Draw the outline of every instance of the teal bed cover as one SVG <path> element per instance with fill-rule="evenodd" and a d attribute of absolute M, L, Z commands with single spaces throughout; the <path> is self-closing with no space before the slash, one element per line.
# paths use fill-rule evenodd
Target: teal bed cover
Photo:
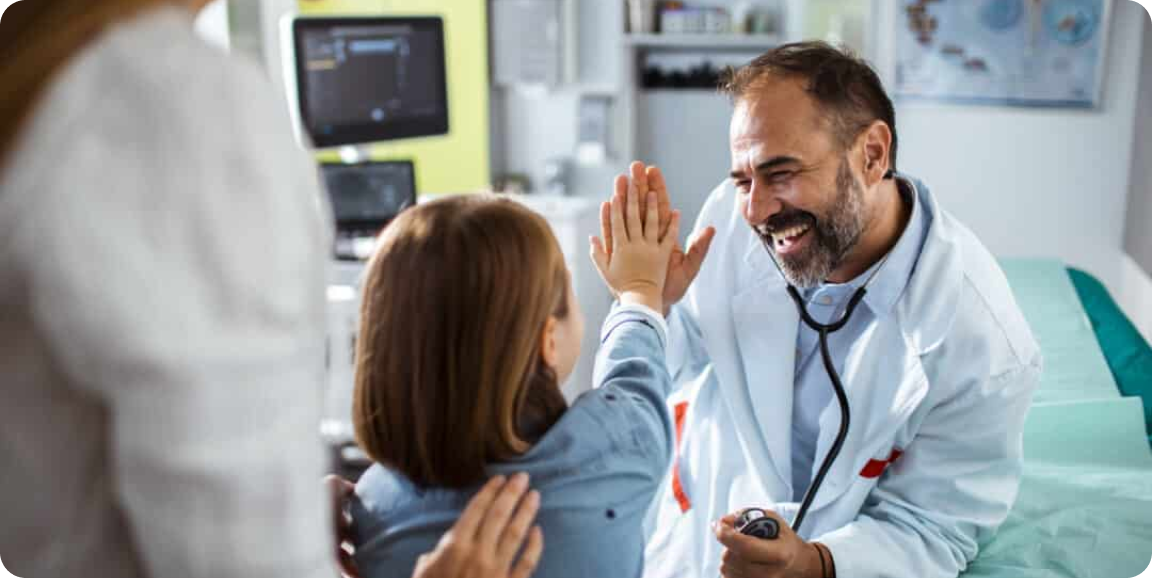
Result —
<path fill-rule="evenodd" d="M 983 545 L 980 555 L 962 576 L 1003 578 L 1018 577 L 1133 578 L 1148 568 L 1152 557 L 1152 451 L 1149 447 L 1141 398 L 1122 396 L 1067 270 L 1059 260 L 1005 260 L 1002 266 L 1045 356 L 1041 385 L 1025 426 L 1025 472 L 1016 505 L 994 539 Z"/>

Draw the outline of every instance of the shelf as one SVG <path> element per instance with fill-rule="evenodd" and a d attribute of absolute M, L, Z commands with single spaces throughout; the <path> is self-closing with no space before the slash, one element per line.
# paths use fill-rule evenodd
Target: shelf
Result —
<path fill-rule="evenodd" d="M 625 38 L 625 44 L 635 47 L 666 49 L 752 50 L 764 50 L 773 48 L 781 43 L 780 36 L 775 34 L 627 34 Z"/>
<path fill-rule="evenodd" d="M 534 96 L 540 96 L 548 94 L 573 94 L 583 96 L 601 96 L 612 97 L 618 95 L 620 91 L 618 86 L 608 83 L 598 83 L 577 82 L 573 83 L 563 83 L 555 85 L 535 84 L 513 84 L 493 86 L 497 90 L 509 91 Z"/>

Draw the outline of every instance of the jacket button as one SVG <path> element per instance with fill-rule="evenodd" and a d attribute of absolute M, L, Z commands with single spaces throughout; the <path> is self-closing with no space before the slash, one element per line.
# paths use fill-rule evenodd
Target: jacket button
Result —
<path fill-rule="evenodd" d="M 605 395 L 605 398 L 609 401 L 614 401 L 617 399 L 615 394 L 610 393 Z"/>

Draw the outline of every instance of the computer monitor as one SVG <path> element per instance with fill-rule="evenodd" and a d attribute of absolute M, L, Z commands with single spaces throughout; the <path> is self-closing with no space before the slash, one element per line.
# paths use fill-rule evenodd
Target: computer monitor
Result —
<path fill-rule="evenodd" d="M 310 18 L 292 19 L 292 38 L 295 57 L 296 96 L 300 124 L 317 147 L 332 147 L 411 137 L 444 134 L 448 132 L 448 110 L 443 23 L 439 17 L 364 17 Z"/>
<path fill-rule="evenodd" d="M 330 199 L 336 228 L 333 250 L 334 256 L 339 259 L 361 260 L 369 257 L 374 250 L 377 237 L 382 229 L 401 212 L 417 202 L 415 176 L 412 161 L 388 161 L 351 164 L 333 163 L 321 163 L 321 175 Z"/>

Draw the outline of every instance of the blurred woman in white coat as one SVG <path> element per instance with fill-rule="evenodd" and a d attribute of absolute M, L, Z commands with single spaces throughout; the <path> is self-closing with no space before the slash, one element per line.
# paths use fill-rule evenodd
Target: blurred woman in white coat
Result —
<path fill-rule="evenodd" d="M 326 456 L 318 432 L 324 357 L 327 218 L 312 160 L 296 146 L 285 110 L 257 64 L 229 57 L 202 43 L 193 33 L 193 16 L 207 0 L 26 0 L 9 7 L 0 21 L 0 371 L 0 558 L 11 573 L 34 578 L 171 576 L 248 578 L 336 576 L 331 521 L 321 482 Z M 500 561 L 471 539 L 483 535 L 516 539 L 499 516 L 485 515 L 489 507 L 506 511 L 528 488 L 496 481 L 458 525 L 452 541 L 422 560 L 422 576 L 502 575 Z"/>

